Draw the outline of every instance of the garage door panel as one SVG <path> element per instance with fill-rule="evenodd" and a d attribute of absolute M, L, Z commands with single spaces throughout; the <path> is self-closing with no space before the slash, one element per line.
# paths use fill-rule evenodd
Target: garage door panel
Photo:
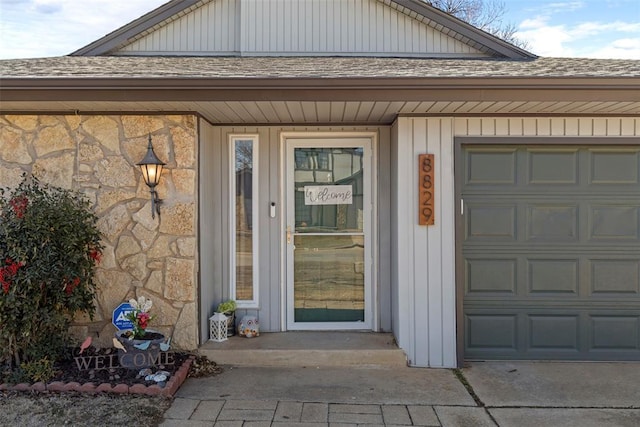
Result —
<path fill-rule="evenodd" d="M 578 351 L 579 335 L 579 320 L 578 315 L 550 315 L 532 315 L 528 316 L 529 330 L 528 329 L 529 345 L 529 349 L 534 350 L 560 349 L 565 350 Z"/>
<path fill-rule="evenodd" d="M 589 227 L 589 239 L 603 241 L 604 240 L 640 242 L 640 231 L 639 222 L 640 210 L 639 206 L 590 204 L 589 207 L 590 216 Z"/>
<path fill-rule="evenodd" d="M 463 310 L 465 334 L 465 358 L 473 359 L 640 360 L 640 147 L 606 145 L 489 146 L 463 146 L 462 165 L 467 174 L 461 189 L 464 206 L 463 218 L 465 229 L 462 245 L 464 272 Z"/>
<path fill-rule="evenodd" d="M 557 150 L 530 150 L 528 153 L 528 184 L 561 185 L 575 185 L 578 181 L 578 150 L 573 149 L 564 152 Z"/>
<path fill-rule="evenodd" d="M 527 240 L 534 241 L 573 242 L 578 240 L 578 206 L 574 204 L 568 205 L 546 204 L 527 204 Z"/>
<path fill-rule="evenodd" d="M 467 259 L 466 264 L 467 285 L 466 294 L 493 294 L 516 295 L 517 273 L 517 260 L 513 258 L 508 259 Z"/>
<path fill-rule="evenodd" d="M 479 239 L 486 240 L 486 239 L 516 241 L 516 205 L 494 205 L 478 204 L 469 206 L 467 217 L 466 235 L 468 240 Z"/>
<path fill-rule="evenodd" d="M 640 349 L 640 343 L 639 339 L 640 329 L 640 316 L 615 316 L 598 315 L 590 317 L 592 334 L 590 350 L 636 350 Z"/>
<path fill-rule="evenodd" d="M 570 296 L 577 296 L 579 293 L 579 268 L 577 259 L 528 259 L 528 278 L 527 285 L 528 294 L 537 294 L 535 295 L 548 294 Z"/>
<path fill-rule="evenodd" d="M 511 148 L 507 149 L 492 148 L 488 149 L 469 150 L 468 155 L 467 167 L 465 169 L 465 182 L 469 185 L 485 185 L 490 184 L 507 185 L 515 185 L 516 181 L 516 150 Z"/>
<path fill-rule="evenodd" d="M 621 186 L 620 190 L 635 192 L 636 185 L 640 184 L 640 150 L 628 147 L 582 148 L 555 146 L 537 148 L 513 149 L 509 147 L 499 147 L 486 146 L 467 149 L 470 156 L 465 164 L 464 185 L 470 189 L 493 189 L 498 191 L 505 186 L 513 186 L 526 191 L 540 191 L 548 188 L 566 191 L 573 189 L 582 192 L 604 191 L 613 186 Z"/>
<path fill-rule="evenodd" d="M 637 150 L 611 150 L 599 149 L 589 151 L 590 159 L 590 184 L 640 184 L 639 170 L 640 156 Z"/>
<path fill-rule="evenodd" d="M 513 309 L 496 309 L 482 309 L 470 310 L 465 316 L 465 327 L 469 333 L 465 337 L 465 354 L 467 359 L 492 359 L 555 360 L 637 360 L 640 349 L 640 315 L 619 315 L 606 310 L 596 310 L 596 314 L 590 314 L 585 309 L 561 309 L 522 311 L 518 312 Z"/>
<path fill-rule="evenodd" d="M 611 295 L 615 295 L 626 294 L 640 298 L 640 260 L 591 259 L 591 293 L 596 297 Z"/>
<path fill-rule="evenodd" d="M 614 304 L 626 306 L 630 304 L 640 308 L 640 259 L 629 259 L 627 254 L 617 256 L 611 253 L 605 260 L 600 253 L 571 253 L 576 257 L 568 259 L 567 252 L 550 253 L 542 250 L 540 254 L 504 252 L 495 252 L 488 254 L 482 251 L 475 251 L 467 254 L 465 261 L 465 305 L 469 306 L 476 302 L 484 302 L 498 298 L 510 304 L 525 304 L 529 303 L 544 304 L 570 304 L 573 299 L 576 304 L 597 304 L 601 306 L 615 308 Z"/>
<path fill-rule="evenodd" d="M 611 201 L 593 200 L 580 200 L 587 197 L 567 194 L 554 197 L 566 200 L 568 196 L 576 199 L 576 203 L 562 203 L 556 202 L 553 195 L 529 197 L 515 193 L 505 196 L 486 195 L 481 197 L 472 195 L 464 199 L 465 211 L 465 243 L 481 242 L 483 244 L 492 241 L 527 245 L 531 243 L 578 243 L 586 245 L 616 244 L 631 245 L 640 244 L 640 206 L 622 202 L 619 198 Z M 633 199 L 634 195 L 624 195 L 625 200 Z M 519 196 L 520 200 L 508 202 Z"/>
<path fill-rule="evenodd" d="M 518 323 L 517 314 L 491 314 L 473 313 L 465 316 L 465 326 L 470 333 L 467 336 L 466 348 L 478 351 L 494 350 L 498 349 L 502 351 L 509 350 L 507 351 L 515 352 L 517 348 L 517 341 Z"/>
<path fill-rule="evenodd" d="M 465 286 L 464 291 L 467 303 L 473 302 L 475 298 L 492 298 L 496 296 L 506 299 L 531 298 L 555 298 L 564 301 L 571 298 L 578 298 L 584 301 L 599 301 L 609 305 L 611 298 L 623 298 L 621 302 L 634 302 L 623 300 L 627 297 L 640 298 L 640 259 L 630 259 L 626 253 L 608 253 L 605 258 L 601 252 L 588 251 L 578 247 L 569 247 L 564 250 L 549 251 L 542 249 L 538 252 L 521 248 L 509 250 L 491 247 L 487 249 L 478 248 L 466 251 L 464 267 Z M 570 259 L 567 254 L 575 255 Z"/>
<path fill-rule="evenodd" d="M 530 314 L 534 313 L 543 314 L 553 313 L 560 314 L 575 313 L 581 311 L 590 314 L 605 312 L 611 315 L 629 314 L 640 315 L 637 304 L 624 297 L 610 298 L 605 301 L 601 300 L 595 301 L 587 297 L 562 298 L 558 297 L 536 297 L 502 298 L 485 296 L 480 298 L 474 295 L 475 301 L 465 305 L 465 313 L 501 314 L 508 312 Z"/>

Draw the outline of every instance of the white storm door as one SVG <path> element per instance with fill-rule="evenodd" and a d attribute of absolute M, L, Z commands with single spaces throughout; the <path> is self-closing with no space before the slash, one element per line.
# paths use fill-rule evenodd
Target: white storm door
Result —
<path fill-rule="evenodd" d="M 373 312 L 372 267 L 372 139 L 367 137 L 339 138 L 285 138 L 286 160 L 286 235 L 287 329 L 292 330 L 336 330 L 371 329 Z"/>

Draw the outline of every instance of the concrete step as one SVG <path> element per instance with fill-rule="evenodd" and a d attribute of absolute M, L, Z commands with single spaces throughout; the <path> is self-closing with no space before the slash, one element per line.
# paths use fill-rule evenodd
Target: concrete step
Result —
<path fill-rule="evenodd" d="M 244 366 L 295 367 L 309 366 L 318 367 L 347 367 L 351 366 L 368 367 L 400 367 L 407 366 L 406 356 L 402 350 L 398 348 L 392 334 L 368 332 L 314 332 L 294 332 L 262 333 L 259 337 L 249 338 L 235 336 L 224 342 L 220 343 L 209 341 L 199 348 L 199 353 L 222 365 Z"/>

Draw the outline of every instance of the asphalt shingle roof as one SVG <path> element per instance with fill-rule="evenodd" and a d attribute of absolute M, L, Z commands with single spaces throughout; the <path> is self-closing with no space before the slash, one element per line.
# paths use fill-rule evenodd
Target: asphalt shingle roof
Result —
<path fill-rule="evenodd" d="M 80 57 L 65 56 L 49 58 L 0 60 L 0 78 L 104 78 L 108 79 L 129 78 L 175 78 L 184 79 L 209 78 L 213 79 L 280 78 L 465 78 L 526 77 L 533 78 L 592 77 L 606 78 L 625 77 L 640 77 L 640 61 L 573 58 L 540 58 L 528 60 L 474 59 L 423 59 L 356 57 L 138 57 L 111 56 Z"/>

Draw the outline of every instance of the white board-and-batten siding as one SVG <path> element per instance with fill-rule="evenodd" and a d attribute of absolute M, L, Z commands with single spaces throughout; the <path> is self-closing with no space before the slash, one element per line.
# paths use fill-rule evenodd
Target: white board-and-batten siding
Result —
<path fill-rule="evenodd" d="M 489 56 L 465 43 L 466 38 L 457 39 L 430 26 L 414 14 L 403 8 L 397 9 L 380 0 L 332 0 L 320 1 L 298 0 L 213 0 L 178 18 L 157 25 L 137 39 L 118 49 L 114 54 L 138 55 L 151 55 L 156 54 L 173 55 L 271 55 L 278 56 L 313 55 L 438 56 Z"/>
<path fill-rule="evenodd" d="M 411 366 L 452 368 L 457 366 L 456 337 L 455 219 L 459 208 L 455 195 L 454 152 L 454 138 L 463 136 L 554 137 L 619 137 L 640 136 L 640 118 L 445 118 L 399 117 L 392 127 L 392 236 L 392 261 L 393 329 L 400 347 L 405 351 Z M 433 153 L 435 158 L 435 226 L 418 226 L 418 154 Z"/>

